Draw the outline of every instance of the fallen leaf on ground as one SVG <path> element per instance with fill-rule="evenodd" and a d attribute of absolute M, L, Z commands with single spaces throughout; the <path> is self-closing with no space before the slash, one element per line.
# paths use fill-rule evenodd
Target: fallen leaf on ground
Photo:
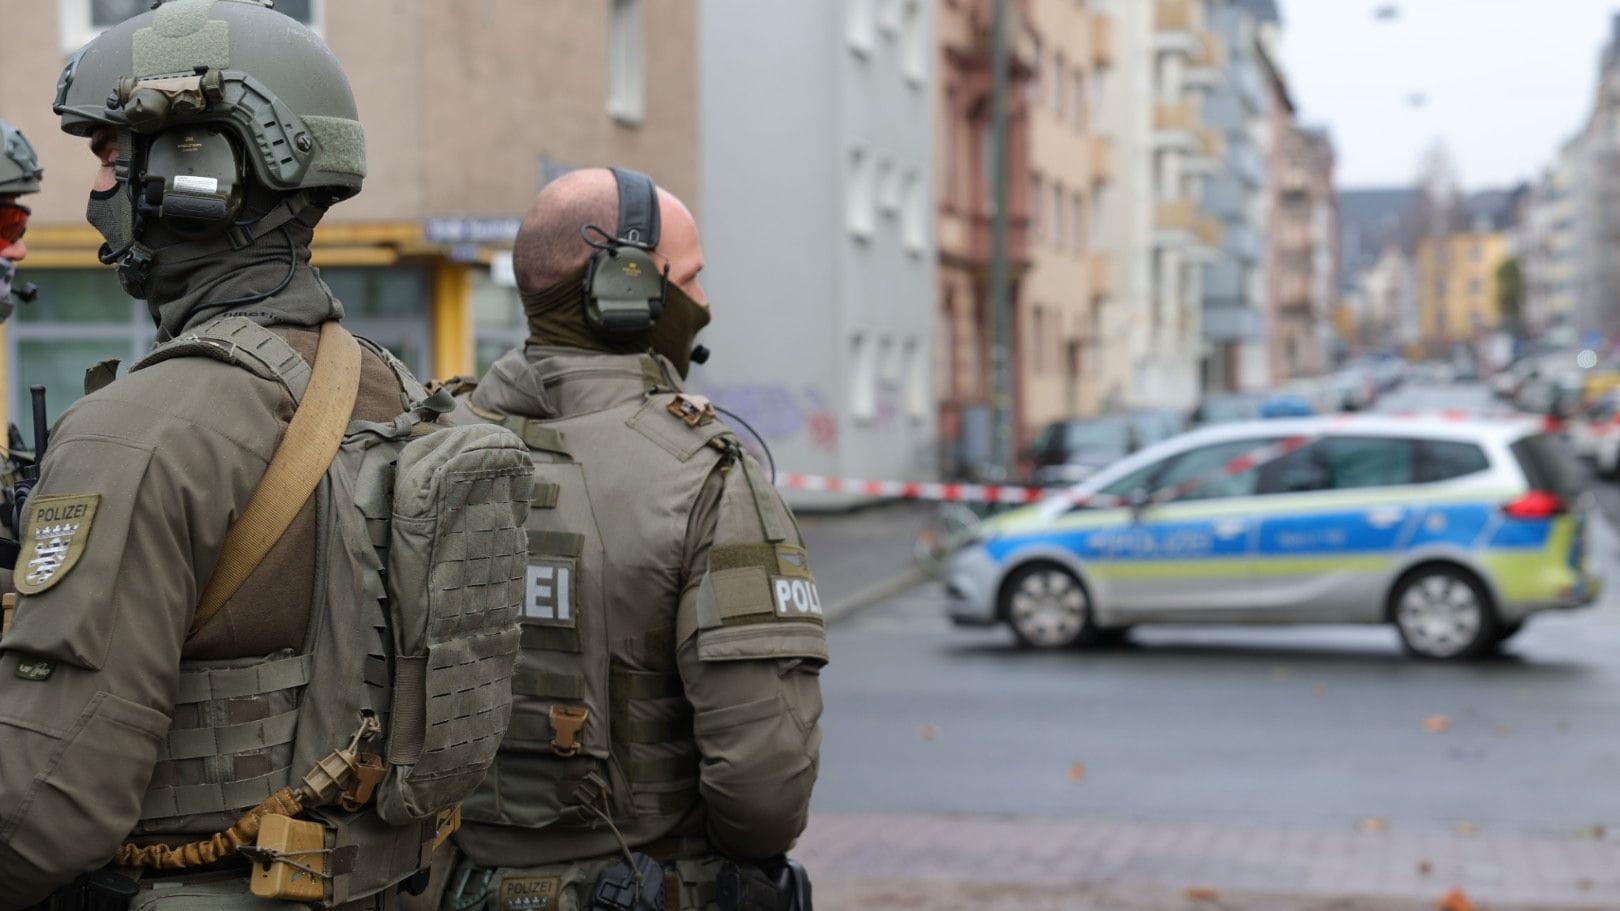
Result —
<path fill-rule="evenodd" d="M 1508 724 L 1498 724 L 1493 727 L 1494 733 L 1500 737 L 1509 737 L 1514 731 L 1513 726 Z"/>
<path fill-rule="evenodd" d="M 1221 900 L 1221 894 L 1219 890 L 1210 887 L 1200 886 L 1193 886 L 1185 889 L 1184 896 L 1188 901 L 1209 902 L 1214 902 Z"/>
<path fill-rule="evenodd" d="M 1464 891 L 1460 889 L 1454 889 L 1438 900 L 1435 906 L 1438 911 L 1479 911 L 1478 906 L 1474 904 Z"/>
<path fill-rule="evenodd" d="M 1358 825 L 1360 831 L 1366 833 L 1378 833 L 1387 831 L 1389 827 L 1388 819 L 1381 817 L 1369 817 L 1361 820 Z"/>
<path fill-rule="evenodd" d="M 1577 835 L 1583 838 L 1589 838 L 1595 840 L 1604 840 L 1606 833 L 1605 827 L 1599 824 L 1595 824 L 1578 830 Z"/>
<path fill-rule="evenodd" d="M 1470 822 L 1464 821 L 1458 823 L 1456 827 L 1457 834 L 1463 837 L 1474 837 L 1478 832 L 1477 826 Z"/>
<path fill-rule="evenodd" d="M 929 724 L 925 724 L 918 727 L 917 734 L 922 740 L 931 741 L 935 739 L 940 733 L 940 729 L 937 725 Z"/>
<path fill-rule="evenodd" d="M 1420 875 L 1427 876 L 1431 874 L 1434 868 L 1432 862 L 1425 860 L 1418 863 L 1417 870 Z"/>
<path fill-rule="evenodd" d="M 1571 728 L 1571 724 L 1569 721 L 1562 719 L 1557 720 L 1555 725 L 1556 729 L 1559 733 L 1568 733 Z"/>
<path fill-rule="evenodd" d="M 1317 698 L 1321 698 L 1325 696 L 1326 690 L 1325 684 L 1319 682 L 1314 685 L 1313 690 L 1314 694 Z"/>
<path fill-rule="evenodd" d="M 1291 671 L 1287 668 L 1279 667 L 1273 669 L 1272 676 L 1275 680 L 1284 681 L 1288 679 L 1291 675 Z"/>
<path fill-rule="evenodd" d="M 1448 716 L 1442 715 L 1432 715 L 1425 718 L 1423 722 L 1423 730 L 1432 734 L 1447 733 L 1451 727 L 1451 721 Z"/>
<path fill-rule="evenodd" d="M 1067 777 L 1069 781 L 1079 781 L 1083 780 L 1086 774 L 1086 766 L 1082 763 L 1076 763 L 1070 767 L 1067 773 Z"/>

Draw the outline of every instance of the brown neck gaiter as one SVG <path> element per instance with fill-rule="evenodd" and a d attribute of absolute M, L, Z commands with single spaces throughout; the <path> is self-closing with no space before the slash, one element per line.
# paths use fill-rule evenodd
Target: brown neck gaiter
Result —
<path fill-rule="evenodd" d="M 583 286 L 586 269 L 582 268 L 543 290 L 520 293 L 529 325 L 528 346 L 546 346 L 567 347 L 612 354 L 634 354 L 652 351 L 669 359 L 683 379 L 687 376 L 694 339 L 710 320 L 709 312 L 674 285 L 666 286 L 663 313 L 653 329 L 627 336 L 609 337 L 597 334 L 586 320 L 583 299 Z"/>

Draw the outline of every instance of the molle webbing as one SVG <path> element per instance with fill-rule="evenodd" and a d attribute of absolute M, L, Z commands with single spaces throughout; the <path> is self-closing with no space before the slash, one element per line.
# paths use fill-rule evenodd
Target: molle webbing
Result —
<path fill-rule="evenodd" d="M 143 799 L 141 815 L 143 819 L 158 819 L 171 817 L 192 816 L 237 810 L 255 805 L 287 784 L 291 773 L 290 768 L 283 768 L 257 777 L 223 782 L 155 788 L 149 789 Z"/>
<path fill-rule="evenodd" d="M 180 677 L 177 704 L 192 704 L 215 700 L 241 698 L 292 689 L 309 683 L 312 664 L 311 656 L 306 654 L 271 660 L 250 666 L 235 668 L 183 670 Z"/>

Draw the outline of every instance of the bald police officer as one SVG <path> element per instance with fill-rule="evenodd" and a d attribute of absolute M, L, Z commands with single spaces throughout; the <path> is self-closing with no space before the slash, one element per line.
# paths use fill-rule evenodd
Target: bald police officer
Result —
<path fill-rule="evenodd" d="M 54 103 L 65 131 L 86 138 L 100 165 L 86 211 L 126 292 L 145 303 L 161 344 L 120 380 L 101 375 L 59 421 L 24 518 L 14 627 L 0 642 L 0 910 L 46 900 L 52 908 L 219 909 L 286 907 L 394 908 L 399 890 L 424 885 L 426 860 L 454 825 L 453 806 L 485 773 L 508 717 L 522 575 L 521 514 L 531 471 L 526 450 L 507 432 L 481 440 L 481 451 L 455 450 L 459 430 L 425 431 L 450 400 L 433 400 L 391 355 L 341 329 L 343 307 L 309 264 L 312 232 L 329 207 L 359 192 L 366 169 L 364 134 L 344 71 L 318 36 L 259 0 L 171 0 L 104 32 L 69 60 Z M 399 528 L 402 491 L 411 483 L 425 505 L 414 544 Z M 479 528 L 443 530 L 431 507 L 444 490 Z M 405 583 L 431 568 L 440 601 L 417 599 Z M 146 868 L 138 883 L 103 865 Z M 463 488 L 434 487 L 466 467 Z M 438 742 L 447 719 L 455 746 Z M 453 542 L 459 558 L 431 545 Z"/>
<path fill-rule="evenodd" d="M 509 909 L 648 908 L 660 887 L 669 908 L 775 908 L 786 877 L 782 857 L 803 830 L 818 765 L 821 669 L 828 657 L 819 597 L 796 523 L 759 466 L 703 398 L 682 392 L 695 336 L 711 316 L 698 275 L 705 266 L 695 221 L 681 201 L 634 171 L 591 169 L 566 174 L 542 190 L 515 241 L 514 264 L 531 332 L 525 347 L 505 355 L 461 400 L 458 419 L 498 421 L 523 436 L 535 459 L 536 496 L 528 523 L 530 551 L 513 722 L 494 769 L 463 810 L 466 822 L 454 841 L 461 853 L 441 907 Z"/>

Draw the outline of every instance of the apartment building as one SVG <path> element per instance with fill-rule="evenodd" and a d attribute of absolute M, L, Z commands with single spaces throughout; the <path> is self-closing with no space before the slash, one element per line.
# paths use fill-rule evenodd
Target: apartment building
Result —
<path fill-rule="evenodd" d="M 574 166 L 616 164 L 642 169 L 696 207 L 700 205 L 697 110 L 697 5 L 691 0 L 623 0 L 538 4 L 525 0 L 454 4 L 425 0 L 278 0 L 277 10 L 311 25 L 330 44 L 350 76 L 368 139 L 369 176 L 362 194 L 333 208 L 315 237 L 314 262 L 345 303 L 352 329 L 386 344 L 424 377 L 473 372 L 525 336 L 521 308 L 502 264 L 520 217 L 544 182 Z M 22 128 L 39 150 L 48 176 L 42 193 L 35 197 L 25 277 L 41 286 L 41 300 L 22 309 L 3 329 L 4 379 L 12 415 L 29 383 L 48 383 L 53 414 L 73 401 L 87 365 L 111 356 L 131 360 L 144 352 L 154 333 L 143 307 L 133 306 L 94 254 L 102 239 L 82 219 L 92 160 L 83 142 L 61 134 L 49 107 L 58 75 L 69 54 L 101 30 L 147 8 L 151 0 L 0 0 L 7 37 L 6 66 L 0 72 L 0 113 Z"/>
<path fill-rule="evenodd" d="M 1581 143 L 1577 139 L 1566 142 L 1552 164 L 1531 188 L 1515 232 L 1514 245 L 1523 276 L 1525 296 L 1521 318 L 1530 334 L 1538 335 L 1572 326 L 1578 312 L 1581 227 L 1579 193 Z"/>
<path fill-rule="evenodd" d="M 766 441 L 784 470 L 866 478 L 926 478 L 936 472 L 936 417 L 933 376 L 936 255 L 933 226 L 935 72 L 934 5 L 923 0 L 846 0 L 840 3 L 761 4 L 754 0 L 704 0 L 699 9 L 702 170 L 706 289 L 713 303 L 714 321 L 704 336 L 714 360 L 694 370 L 694 387 L 744 419 Z M 838 505 L 837 497 L 821 497 L 813 505 Z"/>
<path fill-rule="evenodd" d="M 1096 325 L 1099 312 L 1110 296 L 1116 261 L 1093 242 L 1101 198 L 1112 190 L 1115 149 L 1111 137 L 1097 130 L 1097 100 L 1113 62 L 1112 21 L 1106 14 L 1071 0 L 1035 0 L 1029 5 L 1027 26 L 1032 74 L 1027 84 L 1029 173 L 1028 200 L 1028 267 L 1019 286 L 1021 357 L 1017 360 L 1020 434 L 1025 441 L 1047 421 L 1096 413 L 1108 395 Z"/>
<path fill-rule="evenodd" d="M 1097 249 L 1115 262 L 1114 290 L 1096 317 L 1109 405 L 1190 407 L 1199 396 L 1201 358 L 1204 267 L 1215 260 L 1224 245 L 1223 223 L 1203 210 L 1206 181 L 1227 157 L 1224 136 L 1204 122 L 1203 97 L 1219 66 L 1220 46 L 1210 29 L 1208 0 L 1097 0 L 1092 5 L 1111 18 L 1117 47 L 1114 63 L 1101 90 L 1097 123 L 1117 147 L 1115 188 L 1103 193 L 1095 212 Z"/>
<path fill-rule="evenodd" d="M 1419 244 L 1417 254 L 1418 290 L 1421 334 L 1431 351 L 1442 353 L 1454 344 L 1475 342 L 1483 333 L 1496 329 L 1500 323 L 1497 296 L 1497 276 L 1499 268 L 1509 255 L 1509 238 L 1504 230 L 1462 231 L 1446 236 L 1424 238 Z"/>
<path fill-rule="evenodd" d="M 1204 211 L 1222 222 L 1222 242 L 1213 261 L 1204 268 L 1202 385 L 1206 391 L 1226 391 L 1261 388 L 1269 382 L 1266 330 L 1268 311 L 1265 238 L 1269 211 L 1266 196 L 1267 95 L 1260 45 L 1261 33 L 1280 22 L 1275 3 L 1212 0 L 1209 13 L 1212 29 L 1207 54 L 1215 65 L 1196 73 L 1211 83 L 1203 103 L 1203 120 L 1218 137 L 1226 153 L 1209 178 L 1204 191 Z"/>

